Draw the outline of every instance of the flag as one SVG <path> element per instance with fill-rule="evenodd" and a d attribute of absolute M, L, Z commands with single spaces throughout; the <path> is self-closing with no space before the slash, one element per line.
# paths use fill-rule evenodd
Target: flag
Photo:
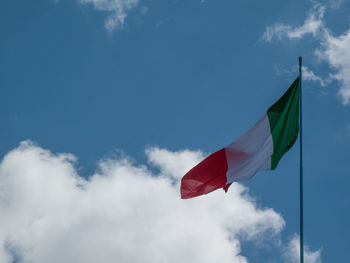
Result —
<path fill-rule="evenodd" d="M 300 83 L 298 77 L 289 88 L 277 102 L 271 106 L 255 125 L 243 134 L 231 144 L 210 155 L 184 175 L 181 181 L 181 198 L 185 199 L 194 197 L 209 193 L 217 189 L 222 188 L 227 191 L 232 182 L 247 180 L 253 177 L 258 170 L 274 170 L 282 156 L 290 149 L 296 140 L 299 132 L 299 95 Z"/>

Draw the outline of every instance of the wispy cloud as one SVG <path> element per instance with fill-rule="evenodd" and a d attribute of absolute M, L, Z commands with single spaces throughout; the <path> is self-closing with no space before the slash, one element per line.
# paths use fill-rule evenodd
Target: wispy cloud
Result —
<path fill-rule="evenodd" d="M 329 4 L 332 10 L 333 9 L 337 9 L 341 7 L 345 1 L 346 0 L 329 0 Z"/>
<path fill-rule="evenodd" d="M 350 138 L 350 124 L 348 124 L 346 129 L 347 133 L 347 134 Z"/>
<path fill-rule="evenodd" d="M 285 257 L 287 263 L 299 263 L 300 253 L 300 241 L 299 236 L 294 236 L 290 241 L 285 249 L 284 253 L 284 257 Z M 309 247 L 304 245 L 304 261 L 308 263 L 321 263 L 321 249 L 314 251 L 315 252 L 310 251 Z"/>
<path fill-rule="evenodd" d="M 95 10 L 107 13 L 107 18 L 105 21 L 105 27 L 108 31 L 112 31 L 116 29 L 122 28 L 125 22 L 125 20 L 129 11 L 137 6 L 140 0 L 77 0 L 82 4 L 87 5 L 91 5 Z"/>
<path fill-rule="evenodd" d="M 304 81 L 313 82 L 314 82 L 318 83 L 321 87 L 325 87 L 330 83 L 334 80 L 333 79 L 329 77 L 327 78 L 322 78 L 321 76 L 317 75 L 308 67 L 304 65 L 303 64 L 302 71 L 302 77 Z M 277 75 L 287 74 L 290 75 L 294 75 L 298 74 L 298 66 L 296 66 L 291 69 L 284 69 L 277 66 L 276 65 L 275 70 Z"/>
<path fill-rule="evenodd" d="M 329 78 L 327 78 L 325 79 L 317 75 L 311 70 L 306 66 L 303 66 L 302 71 L 302 76 L 303 80 L 308 81 L 315 82 L 320 84 L 320 86 L 324 87 L 328 85 L 332 80 Z"/>
<path fill-rule="evenodd" d="M 120 263 L 135 262 L 155 263 L 159 262 L 208 263 L 216 262 L 229 263 L 246 263 L 248 259 L 242 254 L 240 243 L 242 239 L 256 241 L 268 242 L 271 237 L 278 237 L 285 224 L 283 218 L 271 208 L 260 208 L 248 193 L 245 187 L 237 183 L 232 185 L 228 194 L 221 191 L 214 192 L 209 195 L 185 201 L 180 199 L 179 188 L 179 178 L 191 167 L 204 157 L 200 151 L 185 150 L 176 152 L 158 148 L 150 148 L 146 150 L 148 161 L 147 165 L 138 165 L 126 157 L 101 161 L 99 165 L 99 170 L 87 180 L 79 176 L 75 167 L 76 158 L 70 154 L 54 154 L 26 140 L 17 148 L 8 153 L 0 163 L 0 262 L 9 263 L 16 259 L 23 263 L 35 262 L 40 263 L 75 263 L 116 262 Z M 159 172 L 151 172 L 150 165 L 155 166 Z"/>
<path fill-rule="evenodd" d="M 325 7 L 319 4 L 315 4 L 311 11 L 309 13 L 307 18 L 302 25 L 298 27 L 294 27 L 280 23 L 275 24 L 267 27 L 262 37 L 264 41 L 270 42 L 275 39 L 281 40 L 286 37 L 290 39 L 298 39 L 302 38 L 305 34 L 311 34 L 316 37 L 324 28 L 323 22 L 322 20 L 324 16 L 325 11 Z"/>
<path fill-rule="evenodd" d="M 309 33 L 319 41 L 319 48 L 315 51 L 315 55 L 322 61 L 326 61 L 330 67 L 334 72 L 327 77 L 327 80 L 323 80 L 315 75 L 313 72 L 305 72 L 305 77 L 318 82 L 323 86 L 328 84 L 333 79 L 337 80 L 340 84 L 340 88 L 338 93 L 344 105 L 349 104 L 350 100 L 350 29 L 338 36 L 334 36 L 329 28 L 326 27 L 323 22 L 325 10 L 325 6 L 315 3 L 314 6 L 308 15 L 302 26 L 296 27 L 279 23 L 267 27 L 262 37 L 266 42 L 270 42 L 276 39 L 281 41 L 283 38 L 294 39 L 299 39 Z"/>
<path fill-rule="evenodd" d="M 350 100 L 350 29 L 348 31 L 339 36 L 334 36 L 328 31 L 324 34 L 324 38 L 321 42 L 321 47 L 316 51 L 316 55 L 322 60 L 326 61 L 335 72 L 331 76 L 340 82 L 341 86 L 339 90 L 339 94 L 341 98 L 344 105 L 348 104 Z"/>
<path fill-rule="evenodd" d="M 144 15 L 148 13 L 149 12 L 149 8 L 146 6 L 142 6 L 141 10 L 141 14 Z"/>

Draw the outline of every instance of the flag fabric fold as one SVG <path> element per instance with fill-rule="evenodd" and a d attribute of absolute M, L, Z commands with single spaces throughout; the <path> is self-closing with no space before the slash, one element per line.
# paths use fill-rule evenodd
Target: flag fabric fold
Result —
<path fill-rule="evenodd" d="M 274 170 L 282 156 L 290 149 L 296 140 L 299 132 L 299 95 L 300 83 L 298 77 L 289 88 L 277 102 L 271 106 L 255 125 L 229 145 L 210 155 L 184 175 L 181 181 L 181 198 L 185 199 L 194 197 L 209 193 L 217 189 L 222 188 L 227 191 L 231 183 L 238 181 L 247 180 L 253 177 L 258 170 Z"/>

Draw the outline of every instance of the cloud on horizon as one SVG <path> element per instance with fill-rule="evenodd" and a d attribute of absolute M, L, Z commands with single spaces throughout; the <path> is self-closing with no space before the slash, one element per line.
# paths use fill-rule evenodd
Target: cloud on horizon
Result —
<path fill-rule="evenodd" d="M 172 152 L 165 149 L 149 148 L 146 152 L 149 162 L 160 170 L 154 175 L 146 165 L 137 165 L 127 157 L 101 161 L 97 172 L 87 179 L 80 177 L 74 165 L 76 158 L 70 154 L 54 154 L 36 145 L 29 141 L 25 141 L 5 156 L 0 165 L 0 262 L 9 263 L 16 259 L 24 263 L 34 262 L 39 263 L 120 262 L 203 262 L 243 263 L 248 261 L 241 252 L 240 240 L 273 242 L 270 237 L 277 239 L 285 224 L 282 216 L 270 208 L 259 208 L 244 186 L 237 184 L 232 185 L 229 195 L 220 190 L 203 197 L 185 201 L 180 199 L 179 190 L 179 179 L 185 171 L 204 157 L 200 151 L 185 151 Z"/>
<path fill-rule="evenodd" d="M 342 101 L 343 105 L 349 104 L 350 100 L 350 29 L 338 36 L 334 36 L 329 28 L 326 27 L 324 23 L 324 16 L 326 7 L 318 3 L 314 3 L 313 7 L 302 25 L 298 27 L 294 27 L 281 23 L 277 23 L 267 27 L 262 37 L 263 41 L 270 42 L 274 40 L 281 40 L 285 38 L 292 39 L 300 39 L 307 35 L 312 35 L 315 39 L 319 41 L 319 46 L 315 52 L 315 56 L 319 58 L 321 61 L 325 61 L 335 73 L 331 74 L 324 80 L 316 76 L 314 73 L 307 75 L 312 81 L 319 81 L 321 85 L 325 85 L 331 82 L 331 80 L 336 80 L 341 84 L 338 93 Z"/>

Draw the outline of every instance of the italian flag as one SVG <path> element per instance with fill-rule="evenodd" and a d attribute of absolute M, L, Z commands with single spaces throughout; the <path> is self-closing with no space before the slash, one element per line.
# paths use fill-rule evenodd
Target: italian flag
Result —
<path fill-rule="evenodd" d="M 194 197 L 209 193 L 217 189 L 222 188 L 227 191 L 231 183 L 238 181 L 247 180 L 253 177 L 258 170 L 274 170 L 282 156 L 292 147 L 297 138 L 299 130 L 299 105 L 300 85 L 299 76 L 280 99 L 276 103 L 271 106 L 255 125 L 243 134 L 231 144 L 210 155 L 184 175 L 181 182 L 181 198 L 185 199 Z"/>

